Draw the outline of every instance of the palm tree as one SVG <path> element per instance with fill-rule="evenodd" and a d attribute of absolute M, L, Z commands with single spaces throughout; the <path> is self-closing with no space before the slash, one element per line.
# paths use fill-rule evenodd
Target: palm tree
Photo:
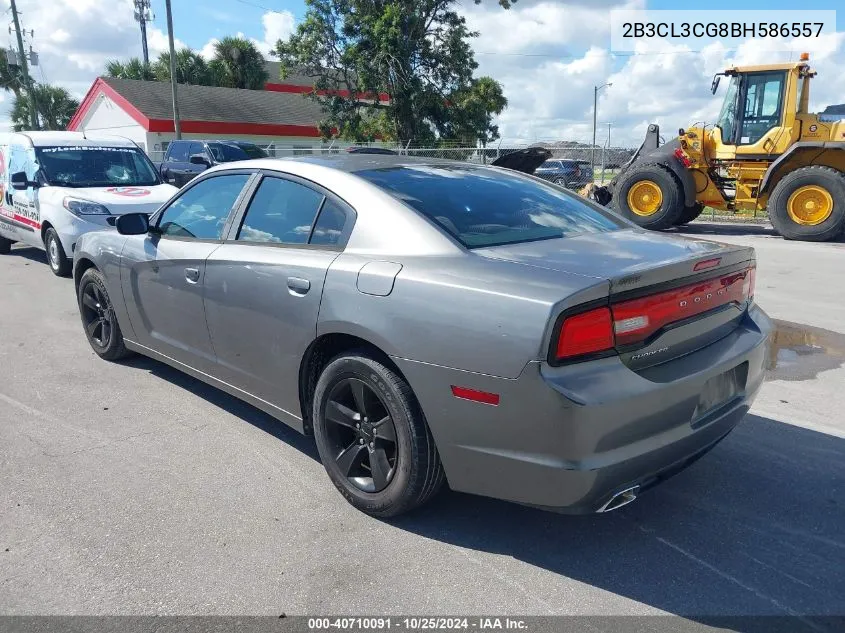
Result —
<path fill-rule="evenodd" d="M 106 72 L 107 76 L 116 78 L 142 80 L 155 80 L 156 78 L 152 68 L 149 64 L 145 64 L 138 58 L 134 57 L 124 63 L 117 60 L 108 61 L 106 68 Z"/>
<path fill-rule="evenodd" d="M 47 84 L 34 84 L 33 89 L 38 112 L 38 130 L 65 130 L 79 106 L 79 102 L 70 95 L 64 88 Z M 30 95 L 25 92 L 15 96 L 11 113 L 11 119 L 15 131 L 31 129 L 29 116 L 30 110 Z"/>
<path fill-rule="evenodd" d="M 214 85 L 258 90 L 263 89 L 268 77 L 263 56 L 254 44 L 245 38 L 228 36 L 214 44 L 215 56 L 209 64 L 214 80 Z"/>
<path fill-rule="evenodd" d="M 189 48 L 185 47 L 176 52 L 175 61 L 177 83 L 197 85 L 213 85 L 213 78 L 207 63 L 200 55 Z M 169 52 L 162 52 L 158 58 L 151 66 L 156 79 L 160 81 L 170 81 L 170 57 Z"/>

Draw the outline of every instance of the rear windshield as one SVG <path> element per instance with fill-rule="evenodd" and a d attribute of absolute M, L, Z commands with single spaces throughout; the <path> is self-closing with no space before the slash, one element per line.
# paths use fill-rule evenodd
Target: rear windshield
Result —
<path fill-rule="evenodd" d="M 605 232 L 621 228 L 622 223 L 552 186 L 498 170 L 468 165 L 403 165 L 395 167 L 360 171 L 355 174 L 383 189 L 430 219 L 468 248 L 473 248 L 564 237 L 576 234 Z"/>
<path fill-rule="evenodd" d="M 217 162 L 230 162 L 249 159 L 250 158 L 265 158 L 269 156 L 265 151 L 256 145 L 244 144 L 233 144 L 209 143 L 208 147 Z"/>

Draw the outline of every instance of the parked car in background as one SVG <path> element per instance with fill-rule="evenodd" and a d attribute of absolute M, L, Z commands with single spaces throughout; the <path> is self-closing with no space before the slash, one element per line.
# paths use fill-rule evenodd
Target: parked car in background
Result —
<path fill-rule="evenodd" d="M 590 162 L 585 160 L 563 159 L 549 159 L 534 171 L 534 175 L 559 185 L 572 189 L 579 189 L 593 182 L 593 178 L 590 167 Z"/>
<path fill-rule="evenodd" d="M 163 180 L 177 187 L 181 187 L 206 169 L 221 164 L 244 160 L 269 157 L 267 152 L 254 143 L 236 140 L 174 140 L 169 143 L 163 160 L 157 167 Z"/>
<path fill-rule="evenodd" d="M 639 493 L 696 460 L 728 434 L 748 410 L 764 378 L 771 322 L 754 301 L 754 249 L 648 232 L 570 192 L 511 170 L 450 161 L 341 154 L 288 160 L 258 160 L 214 168 L 188 184 L 153 217 L 136 213 L 118 218 L 116 232 L 87 233 L 75 253 L 74 277 L 83 329 L 95 354 L 112 361 L 136 351 L 171 365 L 253 404 L 299 431 L 314 435 L 321 460 L 335 487 L 358 509 L 379 517 L 395 516 L 426 502 L 447 479 L 451 489 L 571 512 L 605 512 L 632 502 Z"/>
<path fill-rule="evenodd" d="M 56 275 L 63 276 L 70 272 L 72 256 L 78 239 L 86 232 L 107 228 L 118 215 L 129 212 L 153 213 L 176 192 L 176 188 L 162 182 L 157 171 L 145 153 L 132 140 L 116 137 L 94 137 L 77 132 L 48 132 L 37 131 L 10 134 L 0 140 L 0 254 L 8 253 L 13 243 L 18 242 L 46 250 L 49 267 Z"/>

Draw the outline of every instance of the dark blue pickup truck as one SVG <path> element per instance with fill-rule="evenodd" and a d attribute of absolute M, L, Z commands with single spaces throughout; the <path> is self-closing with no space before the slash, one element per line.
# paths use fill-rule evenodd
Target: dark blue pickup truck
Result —
<path fill-rule="evenodd" d="M 169 143 L 163 161 L 157 165 L 161 176 L 165 182 L 181 187 L 207 168 L 220 164 L 243 160 L 268 157 L 267 153 L 256 144 L 244 141 L 232 140 L 216 140 L 174 140 Z"/>

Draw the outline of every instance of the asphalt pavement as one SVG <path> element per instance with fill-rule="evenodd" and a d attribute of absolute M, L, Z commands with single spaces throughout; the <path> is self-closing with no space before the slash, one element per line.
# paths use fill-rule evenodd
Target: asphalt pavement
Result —
<path fill-rule="evenodd" d="M 845 245 L 784 242 L 762 228 L 695 224 L 684 231 L 697 237 L 752 244 L 758 251 L 757 300 L 781 325 L 779 360 L 747 420 L 708 456 L 620 511 L 605 515 L 568 517 L 447 491 L 423 510 L 397 520 L 379 521 L 357 512 L 337 494 L 317 458 L 314 443 L 248 405 L 155 361 L 139 358 L 114 365 L 98 359 L 88 347 L 79 320 L 71 280 L 53 277 L 38 250 L 17 248 L 0 259 L 0 614 L 679 614 L 700 620 L 715 615 L 786 615 L 845 614 L 845 283 Z"/>

